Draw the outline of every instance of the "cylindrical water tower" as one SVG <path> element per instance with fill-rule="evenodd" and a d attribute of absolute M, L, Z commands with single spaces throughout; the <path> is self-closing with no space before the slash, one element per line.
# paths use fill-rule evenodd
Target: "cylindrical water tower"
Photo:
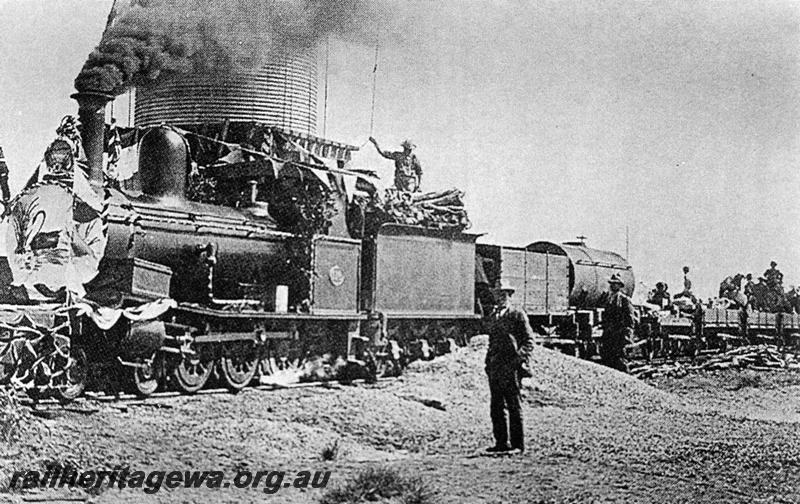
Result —
<path fill-rule="evenodd" d="M 228 120 L 235 122 L 257 122 L 272 126 L 277 126 L 313 135 L 316 131 L 317 113 L 317 70 L 314 50 L 307 53 L 274 57 L 260 69 L 235 71 L 222 76 L 193 74 L 170 79 L 151 86 L 136 88 L 135 125 L 141 127 L 155 126 L 164 123 L 189 126 Z"/>

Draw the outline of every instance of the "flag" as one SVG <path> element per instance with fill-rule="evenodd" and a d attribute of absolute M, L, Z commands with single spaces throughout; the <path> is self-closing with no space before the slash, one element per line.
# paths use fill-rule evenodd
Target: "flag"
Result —
<path fill-rule="evenodd" d="M 138 143 L 128 148 L 122 150 L 117 165 L 117 176 L 118 180 L 122 181 L 130 179 L 138 170 L 138 162 L 139 158 L 138 147 Z"/>
<path fill-rule="evenodd" d="M 356 192 L 357 178 L 355 175 L 349 175 L 343 174 L 343 180 L 345 188 L 345 191 L 348 202 L 351 202 Z"/>
<path fill-rule="evenodd" d="M 274 142 L 271 132 L 265 130 L 264 139 L 260 150 L 269 156 L 272 155 Z"/>
<path fill-rule="evenodd" d="M 214 163 L 214 165 L 225 164 L 232 164 L 241 163 L 245 161 L 244 155 L 242 149 L 239 145 L 231 144 L 226 144 L 229 150 L 228 154 L 218 159 Z"/>
<path fill-rule="evenodd" d="M 122 149 L 122 144 L 118 128 L 117 128 L 115 119 L 112 118 L 109 128 L 109 139 L 105 150 L 108 154 L 108 158 L 106 166 L 106 174 L 110 179 L 117 180 L 119 179 L 118 163 L 120 161 Z"/>
<path fill-rule="evenodd" d="M 307 169 L 312 172 L 328 189 L 331 189 L 331 185 L 328 177 L 328 173 L 327 171 L 311 168 Z"/>
<path fill-rule="evenodd" d="M 280 174 L 286 163 L 286 162 L 274 157 L 270 157 L 270 163 L 272 167 L 273 171 L 274 177 L 277 180 Z"/>
<path fill-rule="evenodd" d="M 122 148 L 122 145 L 119 131 L 116 124 L 116 122 L 113 118 L 110 125 L 109 130 L 110 137 L 109 140 L 108 150 L 110 158 L 110 163 L 117 163 L 119 160 Z"/>
<path fill-rule="evenodd" d="M 339 168 L 336 160 L 334 159 L 326 158 L 311 154 L 311 158 L 318 164 L 322 165 L 329 169 L 335 170 Z"/>

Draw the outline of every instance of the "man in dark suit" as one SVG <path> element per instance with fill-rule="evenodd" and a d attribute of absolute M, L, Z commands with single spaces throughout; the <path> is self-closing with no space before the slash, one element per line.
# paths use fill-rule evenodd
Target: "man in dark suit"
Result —
<path fill-rule="evenodd" d="M 489 336 L 489 344 L 485 361 L 489 383 L 491 399 L 490 408 L 495 444 L 486 451 L 493 452 L 507 452 L 513 450 L 524 451 L 524 438 L 521 408 L 521 373 L 530 376 L 528 360 L 533 344 L 533 332 L 527 316 L 523 310 L 512 306 L 511 299 L 515 289 L 505 281 L 501 281 L 500 285 L 495 291 L 497 306 L 487 319 L 487 329 Z M 506 409 L 508 413 L 508 424 L 506 417 Z"/>
<path fill-rule="evenodd" d="M 602 319 L 603 333 L 601 341 L 601 355 L 602 363 L 607 366 L 628 373 L 628 366 L 624 351 L 626 345 L 633 342 L 633 336 L 635 321 L 635 314 L 633 305 L 629 297 L 621 291 L 624 283 L 618 275 L 614 273 L 608 281 L 611 291 L 606 301 Z"/>

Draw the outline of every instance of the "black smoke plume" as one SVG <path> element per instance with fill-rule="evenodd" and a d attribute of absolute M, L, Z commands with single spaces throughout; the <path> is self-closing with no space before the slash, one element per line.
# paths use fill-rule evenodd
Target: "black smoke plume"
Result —
<path fill-rule="evenodd" d="M 75 82 L 77 91 L 99 91 L 119 95 L 131 86 L 152 84 L 167 77 L 195 72 L 221 75 L 237 69 L 255 68 L 265 63 L 272 54 L 289 54 L 293 52 L 310 50 L 326 37 L 331 36 L 358 43 L 373 43 L 376 37 L 375 28 L 379 19 L 386 12 L 378 12 L 376 0 L 117 0 L 100 43 L 89 56 Z"/>

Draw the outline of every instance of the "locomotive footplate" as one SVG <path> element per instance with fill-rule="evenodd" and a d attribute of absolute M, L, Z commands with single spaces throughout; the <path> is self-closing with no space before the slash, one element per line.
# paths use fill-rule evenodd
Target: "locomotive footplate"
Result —
<path fill-rule="evenodd" d="M 188 314 L 208 316 L 223 319 L 243 319 L 301 321 L 322 321 L 329 320 L 356 321 L 367 320 L 365 314 L 347 312 L 313 313 L 279 312 L 269 312 L 253 310 L 244 310 L 234 311 L 209 308 L 201 306 L 184 304 L 180 304 L 174 310 L 175 312 Z"/>

